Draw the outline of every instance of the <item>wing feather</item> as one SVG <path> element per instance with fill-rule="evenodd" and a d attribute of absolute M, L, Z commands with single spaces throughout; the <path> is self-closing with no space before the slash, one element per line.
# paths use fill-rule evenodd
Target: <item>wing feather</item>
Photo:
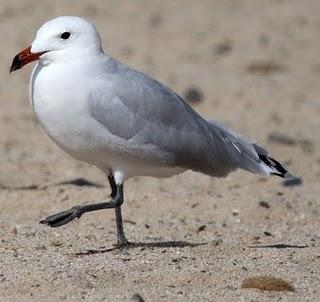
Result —
<path fill-rule="evenodd" d="M 214 176 L 224 176 L 237 168 L 241 168 L 256 172 L 261 172 L 259 166 L 259 158 L 252 144 L 214 121 L 207 121 L 197 113 L 181 98 L 174 92 L 165 86 L 144 74 L 131 69 L 122 65 L 116 72 L 106 73 L 105 81 L 94 88 L 90 97 L 90 107 L 91 115 L 113 135 L 121 138 L 125 148 L 121 147 L 128 153 L 143 160 L 148 158 L 157 164 L 164 164 L 168 166 L 178 166 L 182 168 L 198 171 Z"/>

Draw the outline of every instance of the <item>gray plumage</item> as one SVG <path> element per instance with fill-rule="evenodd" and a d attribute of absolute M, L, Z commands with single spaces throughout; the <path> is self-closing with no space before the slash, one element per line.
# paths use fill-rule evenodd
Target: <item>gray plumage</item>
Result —
<path fill-rule="evenodd" d="M 270 170 L 261 160 L 258 153 L 266 155 L 268 153 L 263 148 L 251 143 L 235 133 L 229 130 L 219 123 L 212 120 L 208 121 L 195 112 L 185 101 L 174 92 L 162 84 L 142 73 L 136 71 L 110 58 L 106 63 L 105 72 L 105 83 L 99 81 L 99 86 L 92 91 L 90 108 L 91 116 L 98 121 L 115 136 L 121 138 L 125 141 L 124 152 L 131 156 L 145 160 L 149 160 L 160 165 L 176 166 L 197 171 L 213 176 L 222 177 L 239 168 L 256 173 L 269 174 Z"/>

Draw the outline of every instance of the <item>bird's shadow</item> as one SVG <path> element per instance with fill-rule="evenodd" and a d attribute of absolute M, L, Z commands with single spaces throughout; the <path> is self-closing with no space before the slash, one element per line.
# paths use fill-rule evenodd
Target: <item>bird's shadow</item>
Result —
<path fill-rule="evenodd" d="M 88 187 L 103 188 L 104 186 L 98 183 L 94 182 L 91 181 L 84 178 L 75 178 L 73 179 L 65 180 L 58 182 L 49 184 L 41 185 L 34 184 L 19 186 L 13 186 L 0 184 L 0 189 L 8 190 L 13 191 L 38 191 L 45 190 L 50 187 L 58 186 L 71 185 L 81 187 Z"/>
<path fill-rule="evenodd" d="M 249 246 L 249 248 L 264 248 L 283 249 L 294 248 L 299 249 L 308 248 L 308 245 L 299 245 L 285 244 L 281 243 L 281 244 L 262 245 L 260 245 Z"/>
<path fill-rule="evenodd" d="M 185 247 L 193 248 L 199 246 L 208 244 L 206 242 L 200 243 L 194 243 L 186 241 L 163 241 L 161 242 L 131 242 L 126 246 L 122 248 L 120 248 L 116 245 L 112 247 L 108 248 L 98 249 L 90 249 L 76 253 L 74 254 L 77 256 L 82 256 L 89 255 L 106 253 L 114 251 L 127 251 L 133 249 L 139 248 L 144 249 L 165 248 L 187 248 Z"/>

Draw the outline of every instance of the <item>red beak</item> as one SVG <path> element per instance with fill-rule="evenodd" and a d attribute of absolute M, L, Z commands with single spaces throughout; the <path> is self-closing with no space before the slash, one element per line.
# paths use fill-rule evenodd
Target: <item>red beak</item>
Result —
<path fill-rule="evenodd" d="M 25 65 L 36 60 L 38 60 L 41 55 L 45 53 L 46 52 L 35 53 L 31 53 L 31 46 L 23 50 L 15 56 L 12 62 L 10 69 L 10 73 L 16 70 L 18 70 L 22 68 Z"/>

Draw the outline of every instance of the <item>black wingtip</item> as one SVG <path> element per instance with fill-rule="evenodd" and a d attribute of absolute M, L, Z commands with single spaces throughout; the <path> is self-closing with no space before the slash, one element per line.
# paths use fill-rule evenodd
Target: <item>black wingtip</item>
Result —
<path fill-rule="evenodd" d="M 274 175 L 275 175 L 285 179 L 294 177 L 278 162 L 278 161 L 266 155 L 259 154 L 259 159 L 274 171 L 269 174 Z"/>

